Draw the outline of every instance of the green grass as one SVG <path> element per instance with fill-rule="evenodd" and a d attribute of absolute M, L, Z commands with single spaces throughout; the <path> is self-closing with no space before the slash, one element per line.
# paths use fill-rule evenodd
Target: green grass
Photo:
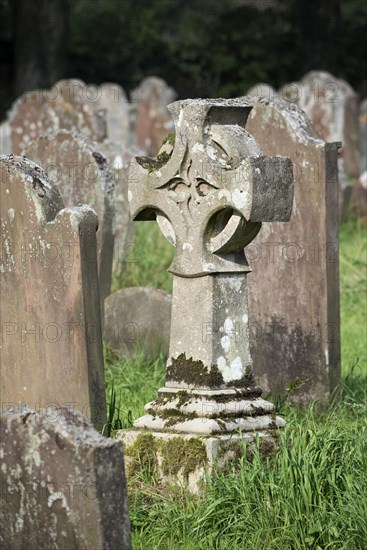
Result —
<path fill-rule="evenodd" d="M 344 224 L 340 231 L 340 263 L 341 327 L 342 360 L 343 374 L 347 375 L 353 365 L 357 363 L 362 371 L 367 372 L 367 323 L 366 319 L 367 309 L 366 277 L 367 257 L 367 249 L 366 228 L 353 224 Z"/>
<path fill-rule="evenodd" d="M 134 549 L 191 549 L 308 550 L 365 550 L 367 546 L 367 381 L 366 352 L 366 267 L 367 239 L 363 229 L 354 224 L 342 226 L 340 234 L 341 320 L 343 385 L 341 401 L 326 411 L 316 412 L 312 406 L 305 412 L 285 403 L 281 412 L 288 425 L 281 435 L 280 449 L 273 457 L 265 459 L 256 451 L 251 462 L 243 458 L 239 471 L 232 470 L 208 480 L 205 494 L 199 499 L 178 488 L 164 491 L 149 480 L 130 492 L 129 510 L 132 526 Z M 113 383 L 118 411 L 114 417 L 125 427 L 143 413 L 144 404 L 156 397 L 156 392 L 164 381 L 164 358 L 160 356 L 156 361 L 146 360 L 141 353 L 131 360 L 119 360 L 106 349 L 106 376 L 109 402 Z M 162 273 L 170 263 L 172 251 L 152 224 L 137 224 L 136 239 L 140 262 L 129 266 L 123 280 L 115 284 L 160 286 L 170 291 L 172 278 Z"/>
<path fill-rule="evenodd" d="M 151 221 L 149 222 L 139 222 L 134 224 L 134 245 L 132 253 L 129 256 L 129 260 L 126 264 L 126 269 L 120 278 L 114 278 L 112 285 L 113 292 L 121 288 L 132 286 L 149 286 L 163 289 L 168 292 L 172 292 L 172 276 L 167 270 L 174 256 L 174 247 L 168 243 L 162 234 L 156 222 Z"/>

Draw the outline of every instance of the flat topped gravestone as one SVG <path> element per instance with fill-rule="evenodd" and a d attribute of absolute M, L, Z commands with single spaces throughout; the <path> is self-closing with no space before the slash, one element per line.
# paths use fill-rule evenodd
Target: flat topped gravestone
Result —
<path fill-rule="evenodd" d="M 0 289 L 1 293 L 1 407 L 26 405 L 38 409 L 48 406 L 72 405 L 87 414 L 98 427 L 105 423 L 105 394 L 97 270 L 96 243 L 97 215 L 88 206 L 65 208 L 61 196 L 40 166 L 23 158 L 11 156 L 0 157 L 1 227 Z"/>
<path fill-rule="evenodd" d="M 97 236 L 100 292 L 102 302 L 110 292 L 115 236 L 115 187 L 114 174 L 105 157 L 100 151 L 98 144 L 79 134 L 71 133 L 65 130 L 61 130 L 55 133 L 46 134 L 35 139 L 23 152 L 26 157 L 39 164 L 46 170 L 53 185 L 57 187 L 66 207 L 88 204 L 97 212 L 99 222 Z"/>
<path fill-rule="evenodd" d="M 0 449 L 2 461 L 1 473 L 0 518 L 0 541 L 3 548 L 38 550 L 60 549 L 71 550 L 129 550 L 131 547 L 122 443 L 101 436 L 84 416 L 70 409 L 57 409 L 46 409 L 38 413 L 28 410 L 18 413 L 8 410 L 2 412 L 0 419 Z"/>
<path fill-rule="evenodd" d="M 246 124 L 251 108 L 244 100 L 186 100 L 168 106 L 175 122 L 176 132 L 174 144 L 167 141 L 156 159 L 136 158 L 129 181 L 129 198 L 132 217 L 136 220 L 157 219 L 163 234 L 176 246 L 176 255 L 169 269 L 174 274 L 170 344 L 165 387 L 160 389 L 158 399 L 146 405 L 146 414 L 134 423 L 135 428 L 149 431 L 160 441 L 159 448 L 175 434 L 181 434 L 190 440 L 190 446 L 197 437 L 206 455 L 206 465 L 211 466 L 218 455 L 218 448 L 252 437 L 284 425 L 283 420 L 275 416 L 273 405 L 261 398 L 261 391 L 254 382 L 248 336 L 247 274 L 250 270 L 243 249 L 257 234 L 263 221 L 286 221 L 290 218 L 293 196 L 293 182 L 292 163 L 287 157 L 265 157 L 256 141 L 246 130 Z M 127 447 L 126 453 L 132 455 L 131 449 L 145 433 L 136 431 L 120 433 Z M 202 464 L 198 463 L 189 485 L 198 481 L 197 477 Z M 239 429 L 244 433 L 243 437 L 238 435 Z"/>

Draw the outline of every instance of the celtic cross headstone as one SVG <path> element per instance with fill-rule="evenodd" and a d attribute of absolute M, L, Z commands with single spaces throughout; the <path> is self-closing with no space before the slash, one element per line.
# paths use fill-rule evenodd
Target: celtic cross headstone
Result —
<path fill-rule="evenodd" d="M 292 163 L 287 157 L 265 157 L 255 140 L 246 130 L 246 122 L 251 110 L 245 100 L 181 100 L 170 105 L 176 131 L 165 143 L 156 159 L 137 157 L 131 167 L 129 183 L 129 199 L 132 218 L 136 220 L 156 219 L 163 233 L 176 246 L 176 255 L 169 269 L 174 276 L 170 346 L 165 386 L 159 390 L 158 399 L 146 405 L 146 415 L 134 422 L 134 428 L 148 430 L 163 441 L 170 433 L 183 434 L 187 437 L 201 437 L 207 453 L 208 464 L 214 463 L 218 445 L 237 431 L 257 433 L 285 425 L 284 421 L 274 415 L 273 405 L 261 398 L 261 389 L 257 387 L 253 378 L 249 345 L 247 293 L 247 274 L 251 271 L 243 250 L 257 234 L 263 221 L 287 221 L 291 214 L 293 195 L 293 180 Z M 139 436 L 139 431 L 121 434 L 127 445 Z"/>

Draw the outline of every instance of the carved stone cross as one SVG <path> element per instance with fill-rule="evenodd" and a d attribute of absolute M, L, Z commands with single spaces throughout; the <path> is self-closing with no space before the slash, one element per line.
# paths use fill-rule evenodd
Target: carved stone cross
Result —
<path fill-rule="evenodd" d="M 178 432 L 200 434 L 226 434 L 237 430 L 252 431 L 285 425 L 282 419 L 274 417 L 272 404 L 260 398 L 261 390 L 254 385 L 249 347 L 247 292 L 247 274 L 250 270 L 243 250 L 257 234 L 263 221 L 288 221 L 291 213 L 293 197 L 293 178 L 292 163 L 287 157 L 265 157 L 253 137 L 246 130 L 246 122 L 251 109 L 245 100 L 199 100 L 177 101 L 169 106 L 175 122 L 175 135 L 168 138 L 156 159 L 136 158 L 131 167 L 129 179 L 129 200 L 132 217 L 136 220 L 156 219 L 165 237 L 176 246 L 176 255 L 169 269 L 174 274 L 170 345 L 165 387 L 160 389 L 158 399 L 146 406 L 147 414 L 135 422 L 135 428 L 146 428 L 155 432 Z"/>

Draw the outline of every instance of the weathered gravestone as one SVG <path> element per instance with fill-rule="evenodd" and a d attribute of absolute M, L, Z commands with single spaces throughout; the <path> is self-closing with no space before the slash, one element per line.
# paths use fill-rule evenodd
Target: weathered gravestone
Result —
<path fill-rule="evenodd" d="M 174 103 L 169 107 L 175 121 L 176 133 L 175 145 L 156 159 L 137 158 L 129 180 L 130 206 L 133 219 L 142 220 L 156 218 L 164 235 L 176 245 L 176 255 L 170 267 L 173 277 L 173 294 L 169 357 L 167 363 L 165 387 L 160 389 L 158 399 L 146 405 L 146 415 L 135 421 L 133 431 L 123 431 L 118 434 L 125 442 L 129 471 L 134 471 L 141 444 L 149 444 L 155 457 L 158 475 L 184 480 L 193 492 L 199 490 L 204 467 L 233 458 L 242 448 L 242 443 L 258 434 L 267 441 L 268 431 L 284 425 L 283 420 L 275 416 L 273 405 L 261 398 L 261 391 L 254 382 L 248 336 L 247 274 L 250 270 L 243 251 L 259 231 L 262 221 L 284 221 L 290 218 L 293 192 L 292 162 L 286 157 L 265 157 L 254 138 L 246 131 L 246 121 L 251 109 L 245 100 L 214 100 L 187 100 Z"/>
<path fill-rule="evenodd" d="M 48 95 L 49 102 L 58 119 L 58 129 L 62 129 L 83 134 L 94 141 L 99 142 L 107 137 L 106 111 L 100 107 L 98 100 L 100 94 L 98 88 L 92 85 L 87 85 L 83 82 L 79 80 L 61 80 L 54 85 L 51 89 Z"/>
<path fill-rule="evenodd" d="M 252 319 L 251 342 L 255 376 L 264 390 L 273 394 L 283 394 L 288 385 L 298 379 L 306 382 L 294 395 L 295 400 L 305 405 L 310 400 L 327 402 L 338 387 L 340 380 L 339 275 L 338 250 L 338 175 L 337 160 L 339 143 L 326 143 L 320 139 L 304 113 L 296 106 L 280 100 L 271 101 L 255 98 L 248 101 L 252 108 L 246 126 L 266 155 L 288 155 L 292 160 L 295 179 L 294 205 L 290 222 L 285 224 L 264 224 L 262 230 L 247 250 L 247 256 L 253 271 L 249 283 L 249 307 Z"/>
<path fill-rule="evenodd" d="M 25 93 L 16 100 L 11 109 L 9 116 L 9 121 L 11 133 L 11 140 L 12 154 L 20 155 L 29 142 L 34 139 L 43 132 L 55 131 L 59 128 L 57 117 L 50 105 L 47 96 L 47 92 L 43 90 L 39 90 Z"/>
<path fill-rule="evenodd" d="M 171 312 L 171 295 L 160 289 L 145 287 L 130 287 L 119 290 L 106 298 L 105 306 L 104 340 L 108 346 L 117 351 L 121 357 L 125 357 L 139 350 L 144 351 L 147 356 L 156 358 L 161 352 L 168 355 Z"/>
<path fill-rule="evenodd" d="M 142 81 L 138 87 L 131 92 L 131 99 L 133 106 L 135 103 L 136 115 L 135 127 L 137 145 L 143 149 L 149 155 L 156 155 L 164 138 L 173 130 L 173 122 L 167 107 L 168 104 L 175 99 L 176 93 L 172 88 L 168 87 L 164 80 L 156 77 L 147 77 Z"/>
<path fill-rule="evenodd" d="M 21 157 L 0 157 L 1 215 L 1 252 L 0 275 L 1 305 L 1 407 L 25 405 L 37 409 L 47 406 L 71 404 L 88 415 L 96 426 L 103 425 L 105 420 L 105 393 L 96 250 L 96 230 L 98 221 L 95 212 L 87 206 L 65 208 L 60 195 L 43 170 L 36 164 Z"/>
<path fill-rule="evenodd" d="M 99 142 L 106 138 L 106 114 L 97 101 L 99 96 L 97 87 L 89 86 L 78 80 L 64 80 L 57 83 L 49 90 L 38 90 L 24 93 L 13 105 L 9 117 L 11 132 L 12 150 L 13 154 L 20 154 L 29 143 L 43 133 L 53 132 L 62 129 L 82 134 L 95 141 Z"/>
<path fill-rule="evenodd" d="M 106 111 L 107 137 L 111 142 L 118 143 L 122 148 L 130 145 L 132 136 L 130 130 L 130 104 L 124 91 L 119 85 L 111 83 L 105 83 L 100 86 L 98 94 L 100 107 Z"/>
<path fill-rule="evenodd" d="M 98 218 L 97 244 L 99 268 L 99 278 L 101 301 L 110 293 L 115 236 L 115 204 L 114 197 L 115 189 L 114 174 L 111 167 L 109 167 L 97 144 L 80 135 L 62 130 L 54 134 L 44 134 L 33 141 L 24 151 L 25 156 L 43 167 L 48 174 L 52 183 L 59 191 L 65 206 L 73 206 L 85 204 L 90 206 L 96 211 Z M 124 209 L 127 210 L 127 202 Z"/>
<path fill-rule="evenodd" d="M 10 410 L 2 411 L 0 423 L 1 441 L 0 449 L 2 461 L 1 473 L 0 518 L 0 541 L 3 548 L 12 549 L 47 550 L 54 548 L 69 550 L 129 550 L 131 546 L 124 467 L 124 457 L 121 443 L 101 436 L 84 416 L 70 409 L 45 409 L 39 413 L 29 410 L 18 412 Z"/>
<path fill-rule="evenodd" d="M 342 218 L 346 217 L 351 194 L 352 186 L 360 174 L 359 151 L 358 104 L 359 100 L 358 95 L 348 83 L 335 77 L 330 73 L 318 71 L 313 71 L 308 73 L 298 82 L 285 85 L 279 92 L 280 97 L 295 103 L 306 113 L 321 138 L 327 142 L 342 142 L 343 146 L 339 158 L 339 179 L 341 194 L 340 207 Z"/>

